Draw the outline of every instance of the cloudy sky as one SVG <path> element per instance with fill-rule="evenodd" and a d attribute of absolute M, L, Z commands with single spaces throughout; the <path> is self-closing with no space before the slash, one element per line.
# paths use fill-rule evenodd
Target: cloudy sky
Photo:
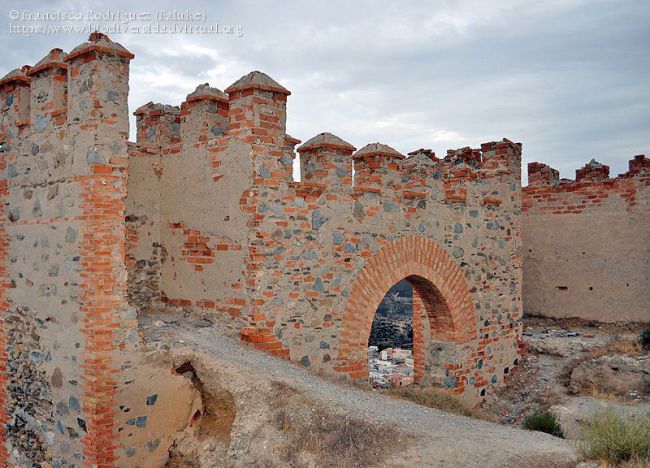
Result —
<path fill-rule="evenodd" d="M 33 64 L 55 46 L 67 51 L 85 40 L 89 32 L 79 28 L 127 28 L 131 31 L 108 34 L 137 55 L 131 66 L 131 110 L 150 100 L 177 105 L 201 82 L 223 89 L 250 70 L 262 70 L 293 92 L 288 105 L 288 133 L 304 141 L 321 131 L 330 131 L 359 147 L 378 140 L 405 153 L 424 146 L 443 156 L 448 148 L 470 146 L 505 137 L 524 143 L 524 162 L 544 161 L 559 169 L 563 177 L 573 178 L 574 170 L 592 158 L 610 165 L 613 175 L 626 170 L 628 158 L 641 153 L 650 154 L 650 1 L 646 0 L 442 0 L 411 2 L 350 0 L 304 1 L 123 1 L 4 1 L 0 75 L 25 63 Z M 73 21 L 38 21 L 38 14 L 73 14 Z M 181 32 L 184 27 L 219 28 L 219 34 Z M 191 19 L 161 19 L 176 12 Z M 136 19 L 127 23 L 118 21 L 121 15 Z M 86 21 L 89 15 L 111 19 Z M 75 26 L 72 31 L 57 30 L 60 26 Z"/>

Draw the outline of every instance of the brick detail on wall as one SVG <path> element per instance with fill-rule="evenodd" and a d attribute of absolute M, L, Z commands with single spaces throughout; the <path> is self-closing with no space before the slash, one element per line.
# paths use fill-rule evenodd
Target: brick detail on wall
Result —
<path fill-rule="evenodd" d="M 244 342 L 256 348 L 267 352 L 271 354 L 288 360 L 290 356 L 290 350 L 284 347 L 282 343 L 274 333 L 271 328 L 260 325 L 261 326 L 254 326 L 244 327 L 240 332 L 240 339 Z M 263 316 L 257 317 L 256 318 L 261 321 L 267 319 Z"/>
<path fill-rule="evenodd" d="M 169 226 L 172 231 L 179 230 L 183 233 L 184 241 L 181 250 L 181 255 L 186 262 L 192 264 L 196 271 L 202 271 L 205 265 L 212 264 L 215 260 L 215 255 L 217 251 L 241 250 L 241 246 L 228 239 L 219 239 L 204 233 L 198 229 L 192 229 L 180 223 L 171 223 Z"/>
<path fill-rule="evenodd" d="M 608 166 L 593 160 L 576 170 L 575 180 L 561 179 L 557 170 L 543 163 L 533 162 L 528 164 L 528 186 L 522 188 L 524 263 L 523 301 L 526 313 L 531 315 L 564 318 L 573 317 L 602 322 L 631 321 L 650 322 L 650 291 L 647 286 L 650 273 L 648 233 L 650 229 L 650 216 L 648 200 L 650 193 L 650 159 L 643 155 L 638 155 L 629 161 L 629 170 L 615 177 L 610 177 Z"/>
<path fill-rule="evenodd" d="M 650 159 L 642 155 L 637 155 L 629 163 L 629 171 L 615 178 L 609 178 L 609 168 L 593 160 L 577 170 L 575 180 L 559 179 L 559 172 L 545 164 L 536 162 L 528 164 L 529 185 L 522 189 L 522 212 L 559 215 L 572 215 L 593 212 L 608 201 L 618 197 L 623 200 L 627 211 L 633 211 L 638 204 L 638 192 L 641 188 L 650 186 Z"/>
<path fill-rule="evenodd" d="M 7 264 L 9 255 L 8 250 L 9 245 L 5 228 L 5 209 L 0 210 L 0 465 L 4 466 L 4 462 L 8 456 L 6 444 L 6 424 L 8 420 L 8 390 L 7 345 L 8 333 L 5 321 L 9 305 L 7 299 L 8 294 L 7 289 L 9 286 L 7 276 Z M 7 184 L 7 179 L 0 179 L 0 197 L 1 205 L 3 206 L 8 193 Z M 0 156 L 0 171 L 4 172 L 6 168 L 6 164 L 4 158 Z"/>
<path fill-rule="evenodd" d="M 114 361 L 114 354 L 119 348 L 119 311 L 126 306 L 125 245 L 124 205 L 123 200 L 126 195 L 126 175 L 109 166 L 94 165 L 92 174 L 82 183 L 84 223 L 81 241 L 83 290 L 81 311 L 83 315 L 82 331 L 86 337 L 83 384 L 84 389 L 83 404 L 87 430 L 84 441 L 85 462 L 93 466 L 111 466 L 117 461 L 117 436 L 115 424 L 116 406 L 114 399 L 117 389 L 116 375 L 120 372 Z"/>
<path fill-rule="evenodd" d="M 368 377 L 367 348 L 372 322 L 377 308 L 387 291 L 396 283 L 405 278 L 413 285 L 415 292 L 427 312 L 433 336 L 457 343 L 463 343 L 476 338 L 476 318 L 472 301 L 461 269 L 440 245 L 424 237 L 407 236 L 386 244 L 369 260 L 357 276 L 345 308 L 340 333 L 337 363 L 334 370 L 348 374 L 353 380 Z"/>

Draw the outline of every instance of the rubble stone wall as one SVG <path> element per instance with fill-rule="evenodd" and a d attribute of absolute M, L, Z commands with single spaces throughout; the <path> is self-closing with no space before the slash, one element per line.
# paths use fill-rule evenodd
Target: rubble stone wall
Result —
<path fill-rule="evenodd" d="M 507 140 L 451 151 L 441 160 L 426 149 L 405 157 L 385 144 L 373 143 L 359 150 L 332 134 L 320 134 L 299 147 L 302 182 L 293 181 L 292 172 L 298 141 L 286 134 L 286 105 L 289 92 L 266 75 L 253 71 L 224 91 L 201 84 L 179 108 L 150 102 L 137 110 L 138 140 L 132 150 L 133 160 L 144 160 L 148 194 L 160 189 L 159 205 L 152 201 L 159 213 L 159 253 L 154 252 L 153 224 L 139 223 L 133 232 L 142 251 L 131 256 L 146 269 L 160 261 L 160 302 L 166 306 L 187 308 L 231 327 L 244 342 L 322 373 L 350 380 L 367 379 L 367 342 L 374 313 L 383 296 L 394 283 L 406 277 L 414 286 L 418 300 L 416 340 L 417 379 L 478 398 L 502 382 L 518 360 L 521 310 L 520 168 L 521 146 Z M 128 211 L 128 219 L 145 217 L 155 224 L 158 214 Z"/>
<path fill-rule="evenodd" d="M 0 330 L 0 418 L 3 428 L 0 455 L 14 464 L 131 466 L 164 464 L 175 433 L 184 430 L 201 410 L 201 399 L 190 381 L 174 374 L 164 354 L 139 338 L 138 316 L 182 308 L 224 325 L 245 343 L 323 374 L 350 381 L 367 380 L 367 344 L 374 313 L 385 293 L 397 282 L 406 278 L 414 288 L 415 378 L 479 400 L 504 381 L 523 352 L 520 339 L 522 308 L 521 145 L 507 140 L 451 151 L 441 159 L 426 149 L 404 156 L 385 144 L 373 143 L 358 150 L 337 136 L 322 132 L 298 148 L 302 182 L 292 180 L 297 141 L 285 133 L 289 91 L 261 72 L 250 72 L 224 91 L 202 84 L 178 107 L 149 103 L 136 110 L 137 142 L 128 143 L 128 67 L 133 55 L 100 33 L 93 33 L 88 41 L 67 54 L 55 48 L 38 64 L 11 72 L 0 80 L 2 114 L 0 255 L 2 326 Z"/>
<path fill-rule="evenodd" d="M 125 202 L 128 176 L 128 90 L 129 62 L 134 55 L 102 34 L 93 33 L 88 41 L 67 54 L 56 48 L 34 66 L 14 70 L 0 80 L 0 194 L 3 206 L 0 223 L 1 326 L 0 337 L 0 419 L 2 423 L 0 461 L 15 466 L 136 466 L 145 460 L 163 464 L 174 432 L 185 428 L 197 403 L 196 391 L 184 378 L 171 376 L 171 364 L 155 353 L 145 352 L 139 339 L 136 309 L 127 303 Z"/>
<path fill-rule="evenodd" d="M 608 166 L 592 161 L 576 172 L 576 180 L 559 179 L 558 171 L 542 163 L 530 163 L 528 167 L 529 185 L 523 189 L 524 299 L 524 310 L 527 314 L 552 317 L 574 317 L 605 322 L 628 321 L 650 322 L 650 177 L 650 160 L 640 154 L 629 162 L 629 171 L 610 179 Z"/>

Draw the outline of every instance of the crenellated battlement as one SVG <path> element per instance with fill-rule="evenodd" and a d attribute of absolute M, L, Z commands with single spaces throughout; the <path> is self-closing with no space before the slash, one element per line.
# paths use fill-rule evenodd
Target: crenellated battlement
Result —
<path fill-rule="evenodd" d="M 609 167 L 600 163 L 593 159 L 581 168 L 576 170 L 575 180 L 559 179 L 559 172 L 548 165 L 536 162 L 528 163 L 528 173 L 529 185 L 523 188 L 524 211 L 533 212 L 546 212 L 556 214 L 579 214 L 585 211 L 591 212 L 598 209 L 602 204 L 619 201 L 625 210 L 632 211 L 637 204 L 639 191 L 646 190 L 650 187 L 650 160 L 643 155 L 636 155 L 629 163 L 629 170 L 613 178 L 609 174 Z"/>
<path fill-rule="evenodd" d="M 71 437 L 48 417 L 29 414 L 57 438 L 47 452 L 60 461 L 70 462 L 69 452 L 83 453 L 85 463 L 136 465 L 149 456 L 163 461 L 171 442 L 166 425 L 130 431 L 134 417 L 169 418 L 170 393 L 156 387 L 170 372 L 152 371 L 139 355 L 138 316 L 143 311 L 202 315 L 251 346 L 341 380 L 367 380 L 367 340 L 376 306 L 393 284 L 406 278 L 414 289 L 415 380 L 424 385 L 437 385 L 478 400 L 502 384 L 521 356 L 521 145 L 505 139 L 447 151 L 443 158 L 426 148 L 405 155 L 380 141 L 358 148 L 332 133 L 320 133 L 303 143 L 286 133 L 287 103 L 290 91 L 264 73 L 253 71 L 222 90 L 204 82 L 177 105 L 149 102 L 137 108 L 135 143 L 128 143 L 128 101 L 130 52 L 100 33 L 67 53 L 55 48 L 33 66 L 14 70 L 0 80 L 1 120 L 0 185 L 5 219 L 0 228 L 0 248 L 7 244 L 8 254 L 0 257 L 0 274 L 7 273 L 8 317 L 20 316 L 19 306 L 34 312 L 40 341 L 29 346 L 42 355 L 51 352 L 52 362 L 20 362 L 43 377 L 43 395 L 52 395 L 52 402 L 27 402 L 49 416 L 52 408 L 69 408 L 55 419 L 64 429 L 86 423 L 84 439 Z M 21 453 L 41 444 L 29 426 L 5 444 Z M 607 168 L 592 164 L 581 171 L 580 184 L 606 183 Z M 636 158 L 630 166 L 630 181 L 647 172 L 647 160 Z M 554 181 L 553 169 L 538 165 L 539 179 Z M 14 394 L 8 406 L 23 410 L 22 396 Z M 8 346 L 7 359 L 22 359 L 23 354 Z M 301 182 L 292 177 L 296 157 L 300 163 Z M 149 405 L 151 393 L 165 405 Z M 9 327 L 11 335 L 24 331 Z"/>
<path fill-rule="evenodd" d="M 304 142 L 305 143 L 297 149 L 300 154 L 300 166 L 301 180 L 305 182 L 318 182 L 330 185 L 334 190 L 352 186 L 352 153 L 357 149 L 347 142 L 330 133 L 322 133 Z"/>
<path fill-rule="evenodd" d="M 175 107 L 149 103 L 137 110 L 138 122 L 137 145 L 147 146 L 153 143 L 160 145 L 162 154 L 181 157 L 192 148 L 207 148 L 209 155 L 209 169 L 214 181 L 227 180 L 228 176 L 222 169 L 223 158 L 238 144 L 253 145 L 247 156 L 240 154 L 239 166 L 244 167 L 250 164 L 241 158 L 249 158 L 252 163 L 253 181 L 259 187 L 301 186 L 293 182 L 292 167 L 296 154 L 293 147 L 300 142 L 286 134 L 286 102 L 290 92 L 270 77 L 258 71 L 254 71 L 236 81 L 223 92 L 206 84 L 200 85 L 180 106 L 180 135 L 173 134 L 173 138 L 159 138 L 161 122 L 174 126 L 177 120 Z M 324 192 L 347 193 L 359 196 L 365 193 L 384 195 L 398 202 L 415 197 L 437 196 L 442 192 L 448 203 L 467 203 L 467 185 L 501 177 L 519 177 L 521 161 L 521 145 L 507 141 L 483 143 L 479 148 L 464 148 L 448 151 L 445 158 L 439 159 L 429 150 L 421 150 L 406 157 L 387 145 L 380 143 L 371 143 L 358 150 L 344 140 L 330 133 L 321 133 L 310 139 L 298 149 L 302 182 L 323 184 Z M 484 195 L 489 200 L 495 201 L 498 196 Z"/>
<path fill-rule="evenodd" d="M 21 132 L 36 133 L 71 124 L 87 123 L 92 120 L 102 124 L 118 126 L 124 135 L 128 135 L 127 97 L 128 91 L 128 63 L 134 56 L 119 44 L 100 33 L 92 33 L 86 42 L 73 49 L 69 54 L 57 48 L 53 49 L 33 66 L 26 65 L 7 74 L 0 81 L 0 93 L 5 104 L 9 108 L 3 126 L 3 133 L 12 126 Z M 118 80 L 101 79 L 109 74 Z M 110 89 L 104 87 L 105 83 L 114 84 Z M 16 130 L 12 130 L 5 138 L 10 137 Z"/>
<path fill-rule="evenodd" d="M 537 162 L 532 162 L 528 164 L 528 176 L 529 186 L 541 184 L 551 184 L 558 187 L 558 189 L 574 187 L 578 184 L 597 182 L 610 181 L 638 176 L 643 177 L 650 169 L 650 159 L 643 155 L 637 155 L 628 162 L 629 171 L 620 174 L 614 178 L 610 177 L 610 173 L 609 166 L 605 165 L 593 159 L 582 167 L 576 170 L 576 175 L 574 180 L 559 178 L 559 171 L 545 164 Z"/>
<path fill-rule="evenodd" d="M 647 322 L 650 318 L 647 282 L 650 251 L 647 240 L 650 229 L 650 159 L 643 155 L 636 155 L 629 163 L 629 170 L 615 177 L 610 177 L 609 167 L 593 159 L 577 170 L 574 180 L 560 178 L 557 170 L 545 164 L 534 162 L 528 164 L 528 186 L 522 188 L 523 242 L 525 247 L 524 266 L 524 306 L 530 314 L 554 317 L 579 317 L 583 319 L 608 322 L 625 320 Z"/>
<path fill-rule="evenodd" d="M 53 126 L 60 126 L 66 123 L 67 107 L 67 65 L 65 61 L 67 54 L 60 49 L 53 49 L 26 73 L 31 78 L 30 89 L 30 120 L 33 124 L 33 131 L 42 131 L 47 127 L 47 123 L 51 121 Z"/>
<path fill-rule="evenodd" d="M 176 106 L 165 105 L 158 103 L 149 102 L 140 107 L 133 113 L 136 117 L 136 132 L 138 145 L 159 147 L 178 144 L 181 140 L 181 109 Z"/>

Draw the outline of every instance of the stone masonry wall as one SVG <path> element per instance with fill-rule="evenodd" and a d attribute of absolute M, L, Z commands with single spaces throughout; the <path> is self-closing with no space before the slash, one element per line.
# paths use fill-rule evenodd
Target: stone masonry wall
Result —
<path fill-rule="evenodd" d="M 650 160 L 640 154 L 629 162 L 629 171 L 614 178 L 609 178 L 609 168 L 593 160 L 576 172 L 576 180 L 560 179 L 557 171 L 542 163 L 530 163 L 528 167 L 529 185 L 523 189 L 524 297 L 524 310 L 527 314 L 554 317 L 575 317 L 606 322 L 625 321 L 650 322 L 650 241 Z"/>
<path fill-rule="evenodd" d="M 2 325 L 0 333 L 0 410 L 2 459 L 16 465 L 132 466 L 165 464 L 173 435 L 185 429 L 202 403 L 191 382 L 173 373 L 165 354 L 140 340 L 137 315 L 165 308 L 186 308 L 228 326 L 243 342 L 321 373 L 352 381 L 367 379 L 366 347 L 375 310 L 388 288 L 405 277 L 414 287 L 416 380 L 479 399 L 505 380 L 521 354 L 521 145 L 506 140 L 450 151 L 442 160 L 426 149 L 405 156 L 378 142 L 358 150 L 334 135 L 321 133 L 298 148 L 303 182 L 291 179 L 297 140 L 286 134 L 286 103 L 290 92 L 261 72 L 252 72 L 223 91 L 202 84 L 178 107 L 149 103 L 137 109 L 137 143 L 128 143 L 128 75 L 132 54 L 100 33 L 93 33 L 88 40 L 67 54 L 55 48 L 35 66 L 14 70 L 1 79 L 0 189 L 3 205 L 0 223 Z"/>
<path fill-rule="evenodd" d="M 0 223 L 0 259 L 2 323 L 0 334 L 0 420 L 2 424 L 0 455 L 3 464 L 18 466 L 138 466 L 145 458 L 155 465 L 164 463 L 172 435 L 186 426 L 197 399 L 196 391 L 182 378 L 173 376 L 163 358 L 144 350 L 138 336 L 136 310 L 127 303 L 125 202 L 128 176 L 128 71 L 132 54 L 103 35 L 96 33 L 68 54 L 56 48 L 34 66 L 14 70 L 0 80 L 0 194 L 3 206 Z"/>
<path fill-rule="evenodd" d="M 293 181 L 294 146 L 300 142 L 285 133 L 287 90 L 267 76 L 254 71 L 223 91 L 201 84 L 179 108 L 150 103 L 137 110 L 138 138 L 130 160 L 140 160 L 146 187 L 135 190 L 153 194 L 160 189 L 158 202 L 151 198 L 150 209 L 127 197 L 127 219 L 135 221 L 145 216 L 149 223 L 135 223 L 133 261 L 148 269 L 144 276 L 156 277 L 160 260 L 160 300 L 165 307 L 184 307 L 230 326 L 244 342 L 322 373 L 352 380 L 367 378 L 367 342 L 375 309 L 392 284 L 407 277 L 416 291 L 416 378 L 478 398 L 503 381 L 518 362 L 521 308 L 520 169 L 521 145 L 506 141 L 452 151 L 443 160 L 423 149 L 406 158 L 386 145 L 375 143 L 358 150 L 332 134 L 319 134 L 299 148 L 302 182 Z M 140 307 L 154 307 L 158 297 L 138 295 Z M 160 234 L 153 230 L 159 216 Z"/>

